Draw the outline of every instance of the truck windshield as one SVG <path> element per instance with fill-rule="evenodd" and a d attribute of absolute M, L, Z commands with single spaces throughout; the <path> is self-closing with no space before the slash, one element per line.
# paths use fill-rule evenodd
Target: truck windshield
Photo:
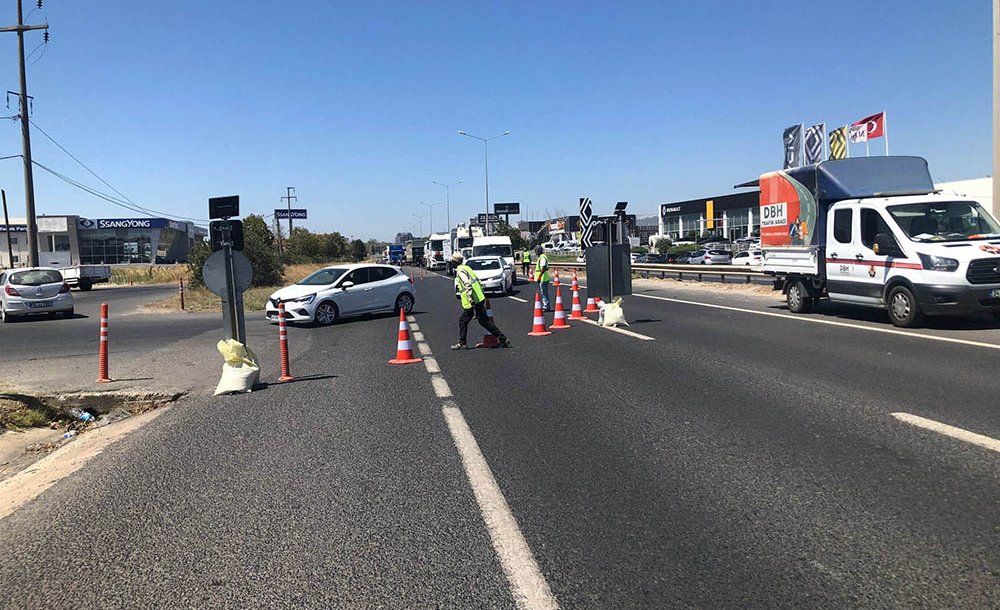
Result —
<path fill-rule="evenodd" d="M 512 247 L 510 245 L 498 244 L 492 245 L 485 245 L 474 247 L 473 255 L 477 257 L 482 256 L 492 256 L 513 257 Z"/>
<path fill-rule="evenodd" d="M 1000 237 L 1000 226 L 977 202 L 961 201 L 946 201 L 942 202 L 922 203 L 889 206 L 888 211 L 900 227 L 911 240 L 923 242 L 960 241 L 982 239 L 991 239 Z"/>

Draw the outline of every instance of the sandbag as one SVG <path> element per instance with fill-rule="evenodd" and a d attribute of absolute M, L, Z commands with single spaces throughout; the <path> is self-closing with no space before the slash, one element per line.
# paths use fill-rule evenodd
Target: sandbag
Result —
<path fill-rule="evenodd" d="M 628 327 L 621 304 L 623 300 L 619 297 L 613 303 L 601 303 L 598 324 L 602 326 L 615 326 L 622 324 Z"/>
<path fill-rule="evenodd" d="M 217 342 L 217 348 L 226 360 L 224 364 L 221 377 L 214 394 L 217 395 L 251 391 L 259 380 L 259 367 L 252 351 L 241 343 L 232 339 L 228 339 Z"/>

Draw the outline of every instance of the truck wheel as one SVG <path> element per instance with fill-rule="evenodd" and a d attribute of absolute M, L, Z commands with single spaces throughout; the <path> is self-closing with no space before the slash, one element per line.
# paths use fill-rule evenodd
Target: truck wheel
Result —
<path fill-rule="evenodd" d="M 788 285 L 786 293 L 786 302 L 789 310 L 794 313 L 809 313 L 812 309 L 814 299 L 809 296 L 804 284 L 802 281 L 795 281 Z"/>
<path fill-rule="evenodd" d="M 82 291 L 88 291 L 92 289 L 93 285 L 91 279 L 85 279 L 81 278 L 78 284 L 78 288 Z"/>
<path fill-rule="evenodd" d="M 907 328 L 918 326 L 923 321 L 923 315 L 919 308 L 916 298 L 910 289 L 905 286 L 900 285 L 893 288 L 889 293 L 886 305 L 890 320 L 895 326 Z"/>

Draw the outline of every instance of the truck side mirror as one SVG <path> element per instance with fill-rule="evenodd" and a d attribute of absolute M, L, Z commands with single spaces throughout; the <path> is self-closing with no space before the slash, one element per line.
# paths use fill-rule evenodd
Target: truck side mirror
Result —
<path fill-rule="evenodd" d="M 898 257 L 905 255 L 898 246 L 892 236 L 882 233 L 875 235 L 875 242 L 872 249 L 877 254 L 885 256 Z"/>

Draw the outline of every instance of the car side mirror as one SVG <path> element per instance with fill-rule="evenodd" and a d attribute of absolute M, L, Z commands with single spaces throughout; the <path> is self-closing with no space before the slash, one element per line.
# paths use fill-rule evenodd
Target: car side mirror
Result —
<path fill-rule="evenodd" d="M 345 290 L 355 285 L 353 282 L 349 281 L 344 281 L 339 287 Z"/>
<path fill-rule="evenodd" d="M 880 233 L 875 236 L 875 242 L 873 245 L 872 249 L 876 254 L 885 256 L 898 257 L 903 256 L 903 253 L 890 235 Z"/>

